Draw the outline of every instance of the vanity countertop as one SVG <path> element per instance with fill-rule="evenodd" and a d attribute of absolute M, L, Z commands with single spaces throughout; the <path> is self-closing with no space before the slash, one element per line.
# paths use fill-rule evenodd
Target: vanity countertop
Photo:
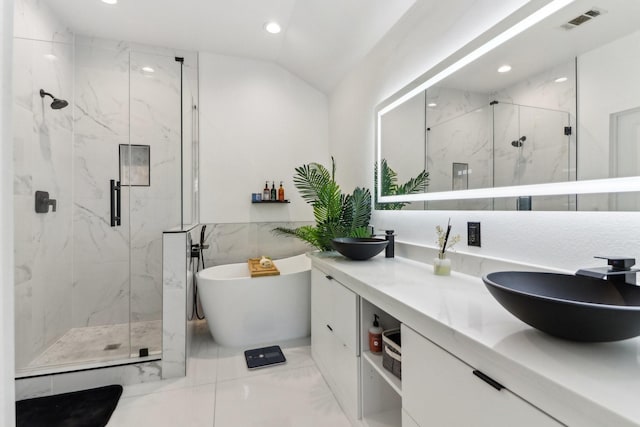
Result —
<path fill-rule="evenodd" d="M 506 311 L 491 295 L 480 278 L 454 272 L 449 276 L 435 276 L 430 265 L 402 258 L 386 258 L 381 255 L 366 261 L 351 261 L 334 252 L 317 252 L 310 254 L 313 266 L 330 275 L 356 293 L 447 350 L 504 385 L 513 392 L 570 426 L 640 426 L 640 338 L 610 343 L 577 343 L 554 338 L 527 325 Z"/>

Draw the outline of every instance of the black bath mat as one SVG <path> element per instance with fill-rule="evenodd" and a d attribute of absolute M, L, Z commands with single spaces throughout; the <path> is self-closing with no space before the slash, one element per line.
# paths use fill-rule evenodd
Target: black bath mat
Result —
<path fill-rule="evenodd" d="M 266 367 L 272 365 L 285 363 L 286 359 L 280 347 L 276 345 L 277 346 L 273 346 L 255 349 L 245 351 L 244 353 L 248 369 L 254 369 Z"/>
<path fill-rule="evenodd" d="M 116 407 L 123 390 L 121 385 L 108 386 L 56 395 L 16 401 L 16 427 L 105 427 Z"/>

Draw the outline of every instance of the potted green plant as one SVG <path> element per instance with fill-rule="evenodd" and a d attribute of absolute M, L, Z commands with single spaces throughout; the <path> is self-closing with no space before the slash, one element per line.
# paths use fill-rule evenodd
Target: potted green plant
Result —
<path fill-rule="evenodd" d="M 293 180 L 296 188 L 300 193 L 305 202 L 312 205 L 316 226 L 302 226 L 294 229 L 283 227 L 278 227 L 273 230 L 276 234 L 298 238 L 323 251 L 332 250 L 331 239 L 338 237 L 370 237 L 369 223 L 371 215 L 371 195 L 368 189 L 357 187 L 352 194 L 344 194 L 335 180 L 336 165 L 333 156 L 331 170 L 318 163 L 309 163 L 296 168 Z"/>
<path fill-rule="evenodd" d="M 417 176 L 400 185 L 398 183 L 397 173 L 389 166 L 386 159 L 381 159 L 381 172 L 379 175 L 377 163 L 374 168 L 374 183 L 376 190 L 378 187 L 378 177 L 381 176 L 381 194 L 387 196 L 413 194 L 425 192 L 427 186 L 429 181 L 429 173 L 425 170 L 421 171 Z M 375 191 L 375 208 L 378 210 L 400 210 L 410 202 L 378 203 L 378 195 Z"/>

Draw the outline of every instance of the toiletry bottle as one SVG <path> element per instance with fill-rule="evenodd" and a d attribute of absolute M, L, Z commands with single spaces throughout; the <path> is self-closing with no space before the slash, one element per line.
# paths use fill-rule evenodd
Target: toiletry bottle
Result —
<path fill-rule="evenodd" d="M 395 241 L 394 230 L 385 230 L 385 238 L 388 242 L 388 243 L 385 249 L 385 257 L 388 258 L 394 258 L 394 247 Z"/>
<path fill-rule="evenodd" d="M 285 201 L 285 197 L 283 185 L 283 183 L 281 180 L 280 185 L 280 186 L 278 190 L 278 201 L 283 202 Z"/>
<path fill-rule="evenodd" d="M 373 326 L 369 329 L 368 333 L 369 343 L 369 348 L 372 353 L 378 353 L 382 351 L 382 329 L 379 325 L 378 320 L 378 315 L 374 314 L 374 319 Z"/>
<path fill-rule="evenodd" d="M 265 187 L 263 191 L 262 201 L 269 201 L 270 199 L 270 191 L 268 187 L 268 181 L 265 182 Z"/>
<path fill-rule="evenodd" d="M 275 188 L 275 183 L 276 182 L 272 181 L 272 187 L 270 193 L 270 199 L 274 201 L 278 200 L 277 199 L 277 192 Z"/>

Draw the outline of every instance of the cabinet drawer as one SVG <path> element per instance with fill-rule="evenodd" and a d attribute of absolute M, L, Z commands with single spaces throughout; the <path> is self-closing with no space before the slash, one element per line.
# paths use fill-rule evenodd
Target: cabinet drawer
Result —
<path fill-rule="evenodd" d="M 319 322 L 324 322 L 339 341 L 348 347 L 353 355 L 359 355 L 358 336 L 359 321 L 358 312 L 358 299 L 357 295 L 334 279 L 317 269 L 312 269 L 312 316 L 315 316 Z"/>
<path fill-rule="evenodd" d="M 421 426 L 437 425 L 456 426 L 516 426 L 522 427 L 561 426 L 558 422 L 505 388 L 499 390 L 495 388 L 480 377 L 475 375 L 473 368 L 404 325 L 402 327 L 403 409 Z"/>
<path fill-rule="evenodd" d="M 358 304 L 357 295 L 336 281 L 332 280 L 333 284 L 332 289 L 333 312 L 332 317 L 332 324 L 336 338 L 350 349 L 351 354 L 359 355 L 358 338 Z"/>
<path fill-rule="evenodd" d="M 324 273 L 317 269 L 312 269 L 312 278 L 311 297 L 312 311 L 316 311 L 316 313 L 326 321 L 330 321 L 332 307 L 331 298 L 331 282 L 326 277 Z"/>

